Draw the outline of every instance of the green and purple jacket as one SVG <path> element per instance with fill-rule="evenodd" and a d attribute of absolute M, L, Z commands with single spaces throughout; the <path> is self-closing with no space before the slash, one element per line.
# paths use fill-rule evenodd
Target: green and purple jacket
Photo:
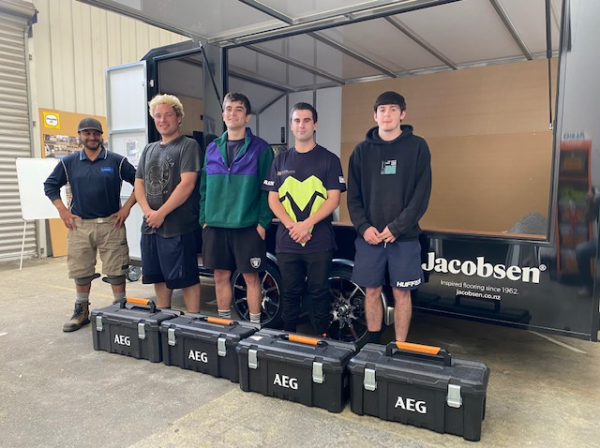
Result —
<path fill-rule="evenodd" d="M 273 216 L 268 204 L 268 191 L 262 191 L 262 185 L 269 172 L 273 159 L 273 151 L 267 142 L 253 135 L 251 130 L 247 127 L 245 141 L 229 167 L 227 163 L 227 132 L 209 144 L 206 150 L 204 165 L 201 173 L 200 194 L 200 226 L 206 225 L 210 227 L 233 228 L 241 228 L 259 225 L 266 229 L 270 226 Z"/>

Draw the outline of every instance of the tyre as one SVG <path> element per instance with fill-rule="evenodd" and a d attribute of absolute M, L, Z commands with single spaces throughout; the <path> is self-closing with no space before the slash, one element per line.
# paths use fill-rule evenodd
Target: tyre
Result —
<path fill-rule="evenodd" d="M 281 279 L 278 267 L 269 259 L 266 270 L 259 273 L 259 278 L 262 292 L 261 313 L 261 325 L 270 328 L 276 328 L 281 326 L 282 320 Z M 242 274 L 236 271 L 232 276 L 233 298 L 233 307 L 241 320 L 250 321 L 247 299 L 247 288 Z"/>
<path fill-rule="evenodd" d="M 329 335 L 332 339 L 348 342 L 361 343 L 367 335 L 367 328 L 365 312 L 365 289 L 351 281 L 352 268 L 348 266 L 335 266 L 332 270 L 329 278 L 332 309 L 332 314 Z"/>
<path fill-rule="evenodd" d="M 137 281 L 141 278 L 142 272 L 142 268 L 139 266 L 131 266 L 130 264 L 128 271 L 126 275 L 127 279 L 131 282 Z"/>

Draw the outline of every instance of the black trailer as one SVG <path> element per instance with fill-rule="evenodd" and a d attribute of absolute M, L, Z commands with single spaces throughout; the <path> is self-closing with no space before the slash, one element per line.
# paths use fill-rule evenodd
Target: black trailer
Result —
<path fill-rule="evenodd" d="M 247 93 L 256 111 L 250 124 L 254 131 L 282 151 L 289 145 L 287 111 L 296 100 L 314 102 L 320 114 L 318 140 L 346 160 L 359 138 L 353 129 L 360 126 L 360 136 L 371 126 L 356 109 L 373 100 L 371 89 L 408 88 L 409 114 L 421 124 L 432 149 L 434 192 L 428 213 L 422 222 L 422 261 L 427 281 L 413 297 L 414 309 L 424 312 L 576 337 L 597 342 L 599 329 L 598 250 L 598 204 L 595 185 L 600 185 L 596 128 L 600 101 L 598 84 L 591 74 L 600 69 L 591 54 L 599 34 L 590 16 L 596 6 L 593 0 L 542 0 L 531 2 L 504 0 L 439 0 L 339 2 L 335 5 L 290 6 L 286 3 L 248 0 L 215 2 L 189 0 L 178 2 L 178 8 L 166 9 L 162 1 L 144 1 L 133 7 L 111 0 L 80 0 L 192 37 L 190 41 L 151 50 L 139 64 L 107 69 L 109 137 L 111 149 L 136 158 L 146 142 L 159 138 L 147 115 L 145 102 L 158 92 L 177 94 L 198 124 L 184 132 L 202 143 L 223 131 L 220 104 L 227 90 Z M 338 248 L 331 277 L 332 303 L 332 334 L 337 330 L 340 339 L 359 339 L 365 332 L 363 289 L 350 281 L 356 234 L 341 207 L 336 233 Z M 272 255 L 263 279 L 263 318 L 275 326 L 280 315 L 277 261 Z M 239 276 L 234 276 L 235 308 L 242 317 L 246 315 L 244 288 Z M 481 133 L 464 128 L 461 135 L 443 119 L 461 113 L 459 124 L 473 124 Z M 392 324 L 393 304 L 384 289 L 385 321 Z M 137 248 L 135 217 L 129 233 Z M 439 103 L 427 101 L 429 90 L 435 90 Z M 496 123 L 505 121 L 510 129 L 499 132 Z M 272 232 L 268 233 L 270 248 L 274 247 Z M 455 80 L 468 73 L 466 82 Z M 527 129 L 529 118 L 537 122 Z M 212 275 L 200 266 L 202 275 Z M 435 134 L 446 126 L 444 135 Z M 484 83 L 487 90 L 476 90 Z"/>

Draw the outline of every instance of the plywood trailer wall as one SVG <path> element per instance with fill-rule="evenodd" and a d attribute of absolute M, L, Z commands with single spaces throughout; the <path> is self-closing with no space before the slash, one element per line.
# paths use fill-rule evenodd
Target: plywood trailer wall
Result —
<path fill-rule="evenodd" d="M 413 125 L 415 134 L 425 137 L 432 153 L 433 189 L 428 211 L 421 222 L 421 227 L 430 230 L 446 230 L 470 233 L 500 233 L 506 231 L 527 214 L 538 213 L 547 219 L 551 178 L 552 152 L 552 134 L 549 123 L 547 60 L 531 61 L 482 67 L 367 83 L 345 85 L 342 90 L 342 141 L 341 158 L 346 173 L 349 158 L 356 144 L 365 138 L 366 131 L 376 125 L 373 118 L 373 105 L 377 96 L 386 90 L 395 90 L 406 97 L 407 113 L 404 123 Z M 340 220 L 350 222 L 344 197 L 340 215 Z M 557 64 L 553 60 L 553 74 L 555 77 Z"/>

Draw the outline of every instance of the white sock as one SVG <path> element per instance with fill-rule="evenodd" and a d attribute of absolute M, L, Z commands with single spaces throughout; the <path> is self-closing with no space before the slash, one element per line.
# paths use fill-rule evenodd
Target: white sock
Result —
<path fill-rule="evenodd" d="M 221 318 L 227 319 L 231 319 L 231 311 L 230 309 L 228 310 L 218 310 L 218 316 Z"/>
<path fill-rule="evenodd" d="M 89 302 L 89 293 L 81 293 L 77 292 L 76 295 L 76 303 L 85 303 Z"/>
<path fill-rule="evenodd" d="M 126 292 L 115 292 L 117 293 L 113 293 L 113 299 L 114 297 L 113 304 L 121 303 L 125 303 L 126 301 Z"/>

